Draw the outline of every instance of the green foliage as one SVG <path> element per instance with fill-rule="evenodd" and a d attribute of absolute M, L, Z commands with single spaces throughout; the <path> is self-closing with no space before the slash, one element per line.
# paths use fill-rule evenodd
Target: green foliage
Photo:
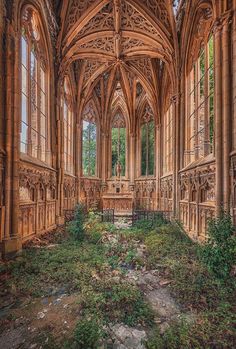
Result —
<path fill-rule="evenodd" d="M 115 177 L 116 173 L 116 166 L 119 160 L 119 163 L 120 161 L 122 171 L 121 175 L 123 176 L 125 175 L 126 161 L 126 128 L 119 128 L 121 129 L 116 128 L 112 128 L 112 172 Z"/>
<path fill-rule="evenodd" d="M 229 304 L 224 304 L 224 306 L 219 308 L 215 311 L 207 312 L 203 312 L 198 315 L 198 318 L 192 321 L 187 321 L 185 318 L 178 322 L 173 322 L 169 328 L 162 334 L 157 330 L 152 334 L 146 344 L 146 349 L 210 349 L 214 348 L 219 349 L 231 349 L 235 347 L 235 336 L 234 329 L 229 327 L 229 324 L 235 323 L 236 319 L 235 314 Z"/>
<path fill-rule="evenodd" d="M 214 274 L 217 278 L 221 279 L 225 279 L 229 277 L 233 266 L 236 264 L 236 240 L 235 229 L 232 222 L 231 216 L 225 212 L 221 212 L 219 217 L 210 221 L 208 227 L 208 238 L 206 243 L 200 250 L 200 256 L 202 260 L 206 265 L 209 271 Z"/>
<path fill-rule="evenodd" d="M 101 239 L 104 233 L 111 230 L 112 228 L 114 231 L 114 225 L 110 223 L 102 223 L 101 220 L 101 215 L 93 211 L 90 211 L 88 215 L 87 219 L 84 225 L 85 232 L 87 241 L 91 243 L 98 243 Z"/>
<path fill-rule="evenodd" d="M 145 231 L 149 231 L 159 227 L 163 227 L 165 225 L 169 224 L 170 222 L 166 219 L 162 213 L 155 213 L 154 211 L 153 215 L 146 219 L 145 218 L 140 220 L 136 221 L 134 225 L 134 228 L 141 229 Z"/>
<path fill-rule="evenodd" d="M 69 223 L 69 227 L 68 228 L 71 235 L 75 240 L 82 241 L 84 238 L 84 231 L 85 213 L 85 209 L 83 205 L 82 204 L 78 204 L 75 210 L 75 214 L 74 219 L 73 221 Z"/>
<path fill-rule="evenodd" d="M 98 348 L 99 342 L 103 337 L 104 334 L 99 323 L 98 319 L 94 318 L 88 318 L 80 320 L 77 324 L 74 333 L 74 339 L 76 343 L 76 348 L 79 349 L 94 349 Z"/>
<path fill-rule="evenodd" d="M 83 174 L 85 176 L 95 176 L 96 172 L 96 164 L 97 142 L 97 133 L 96 124 L 92 122 L 83 121 L 83 143 L 82 150 Z"/>
<path fill-rule="evenodd" d="M 141 162 L 141 174 L 144 176 L 150 175 L 154 175 L 155 153 L 154 149 L 155 139 L 155 130 L 154 121 L 150 121 L 142 125 L 141 130 L 141 148 L 142 153 Z"/>

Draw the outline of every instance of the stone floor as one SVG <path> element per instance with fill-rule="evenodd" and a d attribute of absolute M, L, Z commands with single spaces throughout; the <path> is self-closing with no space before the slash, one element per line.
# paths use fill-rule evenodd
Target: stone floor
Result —
<path fill-rule="evenodd" d="M 51 295 L 38 299 L 26 299 L 22 302 L 14 302 L 10 299 L 5 299 L 5 303 L 0 305 L 0 318 L 3 329 L 0 333 L 0 348 L 5 349 L 18 349 L 22 348 L 33 349 L 43 349 L 44 347 L 37 344 L 36 338 L 40 331 L 46 328 L 50 331 L 52 324 L 66 336 L 75 325 L 78 309 L 76 302 L 77 294 L 67 294 L 63 288 L 57 289 L 51 291 Z M 155 313 L 155 322 L 162 333 L 169 327 L 169 323 L 173 320 L 184 318 L 193 321 L 193 314 L 189 313 L 184 313 L 170 294 L 168 288 L 169 280 L 165 280 L 161 278 L 158 270 L 134 270 L 124 266 L 127 270 L 125 277 L 130 284 L 134 284 L 138 286 L 151 306 Z M 102 345 L 100 349 L 145 349 L 144 341 L 147 337 L 146 329 L 142 328 L 131 328 L 121 323 L 114 325 L 110 324 L 106 329 L 111 339 Z M 131 223 L 130 219 L 120 217 L 116 222 L 116 227 L 120 229 L 128 229 Z M 137 255 L 141 258 L 146 259 L 146 245 L 136 242 Z M 117 239 L 115 235 L 107 233 L 103 239 L 103 244 L 117 244 Z M 43 248 L 54 248 L 55 244 L 51 244 Z M 45 345 L 49 339 L 46 334 L 46 336 L 44 339 Z M 14 320 L 7 320 L 10 318 Z"/>

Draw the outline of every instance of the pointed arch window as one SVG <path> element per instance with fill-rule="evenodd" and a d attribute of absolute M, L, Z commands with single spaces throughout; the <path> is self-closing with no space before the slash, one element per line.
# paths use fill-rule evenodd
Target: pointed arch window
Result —
<path fill-rule="evenodd" d="M 201 49 L 199 57 L 195 62 L 189 75 L 187 83 L 188 89 L 188 101 L 187 105 L 188 109 L 188 117 L 186 121 L 186 163 L 192 162 L 213 152 L 214 144 L 214 43 L 212 35 L 206 45 Z"/>
<path fill-rule="evenodd" d="M 22 31 L 20 44 L 21 48 L 21 118 L 20 141 L 20 151 L 28 155 L 39 159 L 44 162 L 49 162 L 50 150 L 49 140 L 48 113 L 48 61 L 45 53 L 46 51 L 46 47 L 43 36 L 38 15 L 32 7 L 28 7 L 24 9 L 22 17 Z"/>
<path fill-rule="evenodd" d="M 163 121 L 164 126 L 164 130 L 163 145 L 164 155 L 163 159 L 164 163 L 164 169 L 163 174 L 167 174 L 171 172 L 172 172 L 173 168 L 173 105 L 171 104 L 167 110 L 164 116 L 164 123 Z"/>
<path fill-rule="evenodd" d="M 82 168 L 83 176 L 88 177 L 93 177 L 97 175 L 97 135 L 96 114 L 94 108 L 91 102 L 85 107 L 85 109 L 83 114 L 82 127 Z"/>
<path fill-rule="evenodd" d="M 124 116 L 119 112 L 118 112 L 113 119 L 112 126 L 112 175 L 116 177 L 120 177 L 125 176 L 126 172 L 126 124 Z"/>
<path fill-rule="evenodd" d="M 141 175 L 144 176 L 153 176 L 155 171 L 154 172 L 155 160 L 155 125 L 152 111 L 150 107 L 146 105 L 145 113 L 142 119 L 141 130 Z"/>
<path fill-rule="evenodd" d="M 66 78 L 64 82 L 64 94 L 62 100 L 63 121 L 64 129 L 64 168 L 68 173 L 73 174 L 74 172 L 74 121 L 73 102 L 72 93 L 68 78 Z"/>

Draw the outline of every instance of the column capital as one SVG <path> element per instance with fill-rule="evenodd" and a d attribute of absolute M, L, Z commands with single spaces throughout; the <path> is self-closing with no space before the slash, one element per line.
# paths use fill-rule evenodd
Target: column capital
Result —
<path fill-rule="evenodd" d="M 232 11 L 226 11 L 226 12 L 221 15 L 221 16 L 216 19 L 213 25 L 213 32 L 215 35 L 220 34 L 222 30 L 227 30 L 232 20 Z"/>

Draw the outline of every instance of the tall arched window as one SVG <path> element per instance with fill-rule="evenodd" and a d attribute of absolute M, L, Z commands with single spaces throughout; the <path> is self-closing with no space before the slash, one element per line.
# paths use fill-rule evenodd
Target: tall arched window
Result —
<path fill-rule="evenodd" d="M 163 147 L 164 153 L 163 160 L 164 164 L 163 169 L 163 174 L 167 174 L 171 172 L 173 169 L 173 105 L 171 104 L 164 115 L 164 123 L 163 121 L 164 128 Z"/>
<path fill-rule="evenodd" d="M 195 62 L 189 75 L 187 83 L 188 87 L 187 95 L 188 99 L 187 108 L 188 106 L 188 117 L 186 121 L 186 150 L 185 154 L 187 163 L 191 162 L 207 155 L 213 152 L 214 138 L 214 48 L 213 37 L 211 37 L 206 45 L 201 49 L 199 57 Z"/>
<path fill-rule="evenodd" d="M 146 106 L 145 111 L 145 113 L 142 119 L 141 128 L 141 175 L 144 176 L 150 176 L 154 175 L 155 153 L 155 124 L 153 118 L 153 114 L 149 106 Z"/>
<path fill-rule="evenodd" d="M 120 112 L 118 112 L 113 119 L 112 126 L 112 175 L 118 177 L 125 176 L 126 172 L 126 125 L 124 117 Z"/>
<path fill-rule="evenodd" d="M 67 172 L 72 174 L 74 171 L 74 123 L 73 102 L 72 93 L 68 78 L 66 78 L 64 82 L 64 95 L 62 101 L 63 116 L 64 130 L 64 167 Z"/>
<path fill-rule="evenodd" d="M 48 120 L 48 63 L 46 55 L 46 46 L 43 38 L 43 34 L 38 15 L 32 7 L 26 7 L 22 15 L 21 54 L 21 122 L 20 145 L 20 151 L 44 162 L 49 160 L 49 143 Z"/>
<path fill-rule="evenodd" d="M 96 114 L 92 102 L 89 102 L 84 110 L 83 117 L 82 125 L 83 129 L 82 140 L 82 168 L 83 176 L 93 177 L 97 175 L 97 133 L 96 118 Z"/>

